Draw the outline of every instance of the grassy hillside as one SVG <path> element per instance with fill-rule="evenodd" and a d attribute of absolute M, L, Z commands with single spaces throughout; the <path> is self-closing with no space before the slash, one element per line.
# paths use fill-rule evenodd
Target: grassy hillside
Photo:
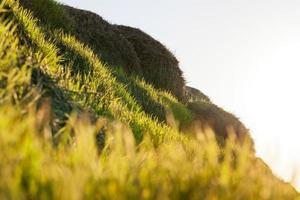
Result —
<path fill-rule="evenodd" d="M 120 68 L 129 73 L 133 73 L 137 75 L 141 75 L 156 88 L 162 88 L 169 91 L 180 99 L 184 99 L 184 91 L 183 93 L 184 80 L 177 59 L 161 44 L 150 36 L 140 30 L 129 27 L 110 24 L 101 17 L 91 12 L 72 8 L 68 6 L 64 6 L 59 9 L 55 9 L 55 4 L 47 0 L 32 0 L 34 1 L 21 0 L 22 5 L 33 10 L 35 15 L 45 24 L 54 28 L 59 28 L 74 35 L 77 39 L 91 47 L 96 55 L 100 56 L 102 60 L 112 68 Z M 56 14 L 49 17 L 51 12 Z"/>
<path fill-rule="evenodd" d="M 177 93 L 156 81 L 155 87 L 148 83 L 154 83 L 145 72 L 147 66 L 140 61 L 146 62 L 137 46 L 131 40 L 127 34 L 121 35 L 116 34 L 117 30 L 97 15 L 60 5 L 50 0 L 36 0 L 28 1 L 2 0 L 0 7 L 0 173 L 0 199 L 296 199 L 299 195 L 292 187 L 275 177 L 264 163 L 254 156 L 252 142 L 245 127 L 237 118 L 217 107 L 206 98 L 188 103 L 184 94 L 184 79 L 181 85 L 183 98 L 179 100 L 171 95 Z M 152 38 L 148 38 L 153 47 L 142 46 L 149 52 L 158 47 L 166 54 L 170 53 Z M 81 31 L 95 21 L 90 20 L 97 20 L 97 34 L 87 28 L 85 33 Z M 178 66 L 174 57 L 173 70 L 176 75 Z M 87 18 L 80 23 L 76 18 L 83 15 Z M 169 58 L 159 57 L 164 63 Z M 181 88 L 173 81 L 174 88 Z M 135 69 L 134 62 L 141 64 Z M 134 52 L 127 56 L 126 50 Z M 102 43 L 104 50 L 98 48 Z M 167 71 L 161 71 L 162 76 Z"/>

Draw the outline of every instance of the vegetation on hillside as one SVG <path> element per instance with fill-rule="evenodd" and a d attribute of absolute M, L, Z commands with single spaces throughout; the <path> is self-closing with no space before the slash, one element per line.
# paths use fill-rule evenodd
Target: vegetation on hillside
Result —
<path fill-rule="evenodd" d="M 151 85 L 137 73 L 128 74 L 125 67 L 113 67 L 103 62 L 94 48 L 86 45 L 76 33 L 76 19 L 66 8 L 50 0 L 40 0 L 26 1 L 2 0 L 0 7 L 0 178 L 0 199 L 223 199 L 296 199 L 299 195 L 290 185 L 283 182 L 273 175 L 263 162 L 254 157 L 251 138 L 246 137 L 242 140 L 236 137 L 236 117 L 228 118 L 228 114 L 218 115 L 225 112 L 208 101 L 196 102 L 195 108 L 184 101 L 179 101 L 169 93 Z M 216 140 L 213 131 L 220 131 L 214 125 L 207 123 L 201 124 L 201 128 L 194 130 L 194 136 L 181 133 L 200 116 L 205 118 L 206 114 L 224 128 L 230 125 L 234 128 L 226 130 L 227 136 L 222 146 Z"/>
<path fill-rule="evenodd" d="M 140 61 L 143 76 L 146 81 L 150 83 L 157 88 L 162 88 L 169 91 L 174 95 L 181 100 L 185 100 L 184 93 L 184 89 L 185 81 L 183 77 L 183 73 L 179 67 L 179 63 L 175 56 L 169 51 L 159 42 L 154 39 L 150 36 L 138 29 L 125 26 L 116 26 L 117 30 L 132 44 L 137 55 Z"/>
<path fill-rule="evenodd" d="M 34 14 L 44 23 L 56 29 L 62 21 L 62 25 L 58 27 L 75 36 L 80 41 L 90 46 L 96 55 L 100 56 L 103 61 L 108 64 L 110 68 L 121 68 L 128 73 L 133 73 L 141 76 L 155 87 L 170 91 L 174 95 L 180 99 L 184 100 L 184 93 L 183 89 L 185 82 L 177 60 L 162 44 L 155 40 L 150 36 L 140 30 L 125 26 L 121 26 L 110 24 L 101 17 L 91 12 L 77 9 L 67 6 L 58 6 L 59 10 L 53 8 L 58 5 L 54 1 L 44 0 L 35 0 L 31 1 L 25 0 L 21 0 L 23 6 L 34 11 Z M 50 17 L 49 12 L 54 12 L 53 17 Z"/>

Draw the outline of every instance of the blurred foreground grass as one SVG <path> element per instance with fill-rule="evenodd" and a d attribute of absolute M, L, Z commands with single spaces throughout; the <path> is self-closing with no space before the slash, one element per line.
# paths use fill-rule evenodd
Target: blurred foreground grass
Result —
<path fill-rule="evenodd" d="M 1 105 L 0 110 L 0 199 L 296 199 L 297 194 L 291 187 L 275 178 L 263 162 L 253 156 L 247 143 L 242 146 L 236 144 L 233 137 L 227 140 L 226 147 L 221 149 L 217 144 L 213 134 L 209 129 L 204 133 L 199 134 L 197 138 L 191 139 L 184 143 L 178 142 L 166 142 L 155 149 L 149 137 L 145 137 L 143 141 L 137 145 L 129 128 L 121 123 L 117 122 L 110 122 L 104 119 L 100 119 L 92 125 L 86 116 L 71 115 L 64 129 L 60 132 L 61 136 L 69 138 L 66 142 L 55 145 L 49 141 L 47 121 L 46 106 L 40 110 L 31 109 L 25 116 L 21 109 L 15 106 L 7 105 Z M 106 145 L 100 150 L 96 144 L 95 136 L 105 128 Z"/>

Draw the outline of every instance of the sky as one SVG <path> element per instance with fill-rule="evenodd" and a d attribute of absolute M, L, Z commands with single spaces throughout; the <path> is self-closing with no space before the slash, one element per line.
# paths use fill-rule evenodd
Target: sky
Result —
<path fill-rule="evenodd" d="M 149 1 L 133 0 L 122 1 L 118 0 L 61 0 L 59 1 L 75 7 L 92 11 L 97 13 L 110 22 L 116 24 L 121 24 L 139 28 L 164 44 L 174 53 L 180 62 L 180 66 L 183 71 L 188 84 L 199 89 L 209 96 L 213 102 L 238 116 L 251 131 L 252 136 L 256 144 L 257 155 L 265 160 L 277 175 L 287 181 L 294 180 L 294 185 L 300 189 L 300 100 L 300 0 L 168 0 L 153 0 Z M 299 172 L 299 179 L 295 176 Z"/>

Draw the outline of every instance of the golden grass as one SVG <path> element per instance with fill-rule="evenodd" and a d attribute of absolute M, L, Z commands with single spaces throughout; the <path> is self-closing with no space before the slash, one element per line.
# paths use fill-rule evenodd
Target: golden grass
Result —
<path fill-rule="evenodd" d="M 87 116 L 72 114 L 61 134 L 68 139 L 55 146 L 47 139 L 47 120 L 39 120 L 48 118 L 44 111 L 31 109 L 25 116 L 20 108 L 10 105 L 1 105 L 0 110 L 0 199 L 7 199 L 209 199 L 296 199 L 298 195 L 289 184 L 285 184 L 273 176 L 269 169 L 259 160 L 254 157 L 247 143 L 242 146 L 236 144 L 233 137 L 227 140 L 225 148 L 220 148 L 215 140 L 214 135 L 208 128 L 206 132 L 199 134 L 197 139 L 190 139 L 184 143 L 176 141 L 168 141 L 155 148 L 147 135 L 143 141 L 137 145 L 130 129 L 125 125 L 119 122 L 110 122 L 104 119 L 100 119 L 92 125 Z M 96 135 L 105 127 L 105 146 L 100 151 L 95 142 Z"/>

